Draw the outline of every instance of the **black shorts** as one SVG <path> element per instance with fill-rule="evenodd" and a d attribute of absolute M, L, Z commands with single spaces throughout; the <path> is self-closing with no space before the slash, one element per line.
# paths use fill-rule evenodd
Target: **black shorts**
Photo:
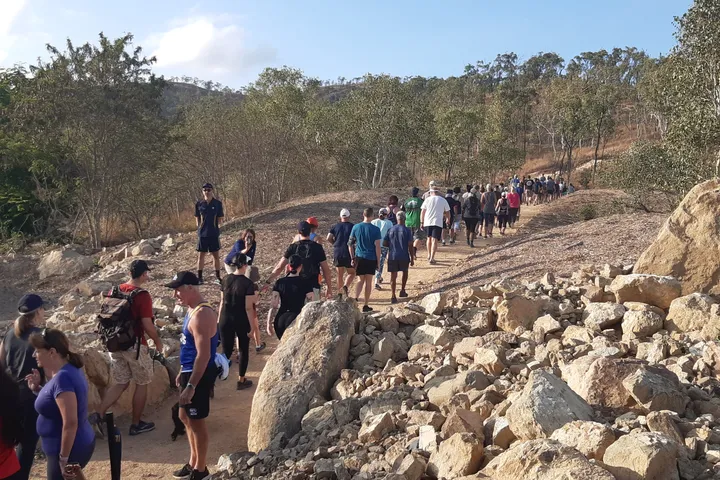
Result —
<path fill-rule="evenodd" d="M 393 273 L 402 272 L 406 272 L 409 270 L 410 260 L 387 260 L 387 268 L 388 272 Z"/>
<path fill-rule="evenodd" d="M 371 260 L 360 257 L 356 257 L 357 262 L 356 273 L 358 276 L 367 275 L 373 275 L 376 273 L 377 265 L 377 260 Z"/>
<path fill-rule="evenodd" d="M 279 311 L 274 320 L 274 328 L 277 338 L 281 339 L 286 329 L 292 324 L 299 314 L 296 312 L 292 312 L 288 311 L 281 313 Z"/>
<path fill-rule="evenodd" d="M 477 218 L 464 218 L 464 221 L 468 232 L 474 232 L 478 223 L 478 221 L 481 219 Z"/>
<path fill-rule="evenodd" d="M 216 252 L 220 250 L 220 241 L 219 237 L 198 237 L 197 251 L 204 253 L 212 253 Z"/>
<path fill-rule="evenodd" d="M 440 240 L 442 237 L 442 227 L 436 226 L 426 226 L 425 229 L 427 236 L 430 237 Z"/>
<path fill-rule="evenodd" d="M 206 370 L 198 385 L 195 386 L 195 391 L 191 403 L 182 406 L 186 411 L 190 419 L 197 420 L 207 418 L 210 411 L 210 397 L 211 391 L 217 377 L 217 368 L 213 362 Z M 183 372 L 180 376 L 180 387 L 181 391 L 185 388 L 191 376 L 192 372 Z"/>
<path fill-rule="evenodd" d="M 416 227 L 411 229 L 411 230 L 413 234 L 413 240 L 421 241 L 425 241 L 427 239 L 427 235 L 425 231 L 421 228 L 420 227 Z"/>
<path fill-rule="evenodd" d="M 334 258 L 334 262 L 333 262 L 335 267 L 348 268 L 352 269 L 352 261 L 350 257 L 342 257 L 340 258 Z"/>
<path fill-rule="evenodd" d="M 495 218 L 495 214 L 487 213 L 485 213 L 484 216 L 483 220 L 483 224 L 486 226 L 493 226 L 494 224 Z"/>

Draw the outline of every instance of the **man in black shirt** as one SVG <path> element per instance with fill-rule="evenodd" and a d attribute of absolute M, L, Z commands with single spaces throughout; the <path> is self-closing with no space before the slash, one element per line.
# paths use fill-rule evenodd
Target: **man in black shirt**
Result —
<path fill-rule="evenodd" d="M 262 288 L 265 292 L 273 282 L 274 279 L 281 275 L 288 264 L 289 258 L 293 255 L 299 255 L 302 260 L 302 269 L 300 273 L 300 277 L 306 280 L 312 285 L 315 292 L 314 300 L 319 300 L 320 285 L 319 276 L 321 272 L 326 285 L 326 299 L 330 300 L 332 297 L 332 290 L 331 273 L 327 261 L 325 251 L 321 245 L 309 239 L 312 226 L 306 221 L 302 221 L 298 226 L 298 232 L 300 235 L 300 240 L 291 244 L 281 258 L 270 276 L 266 281 L 266 286 Z"/>
<path fill-rule="evenodd" d="M 197 226 L 198 241 L 197 248 L 199 254 L 197 267 L 198 273 L 198 279 L 203 283 L 203 271 L 205 260 L 205 255 L 209 252 L 213 257 L 216 278 L 216 282 L 220 284 L 220 260 L 219 256 L 220 244 L 219 238 L 220 234 L 219 226 L 224 214 L 222 202 L 215 198 L 213 194 L 213 187 L 210 183 L 206 183 L 203 187 L 203 199 L 198 201 L 195 206 L 195 214 Z"/>

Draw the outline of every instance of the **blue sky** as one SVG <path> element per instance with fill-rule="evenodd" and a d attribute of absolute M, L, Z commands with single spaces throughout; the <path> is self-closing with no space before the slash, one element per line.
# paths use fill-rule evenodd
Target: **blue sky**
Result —
<path fill-rule="evenodd" d="M 257 1 L 253 0 L 175 1 L 157 0 L 111 2 L 84 0 L 0 0 L 0 67 L 19 63 L 32 64 L 38 56 L 45 57 L 44 44 L 63 45 L 67 36 L 77 44 L 95 40 L 100 30 L 112 37 L 131 31 L 146 53 L 158 56 L 157 72 L 169 76 L 187 75 L 239 88 L 254 80 L 263 67 L 288 65 L 302 69 L 307 75 L 323 79 L 352 78 L 368 73 L 386 73 L 402 76 L 418 75 L 443 77 L 461 74 L 465 65 L 480 60 L 490 61 L 499 53 L 514 51 L 523 60 L 541 51 L 555 51 L 567 60 L 580 52 L 632 45 L 653 55 L 667 53 L 674 44 L 673 16 L 686 12 L 692 0 L 419 0 L 315 0 Z"/>

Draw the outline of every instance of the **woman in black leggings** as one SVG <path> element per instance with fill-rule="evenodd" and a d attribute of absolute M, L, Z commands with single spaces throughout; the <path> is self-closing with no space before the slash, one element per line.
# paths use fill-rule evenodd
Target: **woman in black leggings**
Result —
<path fill-rule="evenodd" d="M 255 284 L 245 276 L 248 265 L 247 255 L 238 252 L 233 258 L 230 265 L 235 266 L 235 273 L 223 277 L 219 316 L 220 338 L 225 356 L 230 359 L 237 336 L 239 347 L 238 357 L 239 371 L 237 386 L 238 391 L 252 386 L 252 381 L 245 378 L 249 359 L 249 348 L 250 338 L 258 331 L 258 323 L 256 309 L 258 298 Z"/>

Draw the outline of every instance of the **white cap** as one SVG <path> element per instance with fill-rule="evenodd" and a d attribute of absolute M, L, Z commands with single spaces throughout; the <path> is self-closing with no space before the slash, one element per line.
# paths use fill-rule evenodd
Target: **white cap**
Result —
<path fill-rule="evenodd" d="M 343 208 L 340 212 L 340 217 L 350 217 L 350 213 L 348 209 Z"/>
<path fill-rule="evenodd" d="M 437 185 L 437 183 L 433 180 L 432 180 L 429 182 L 429 186 L 432 187 L 438 186 Z"/>
<path fill-rule="evenodd" d="M 387 215 L 389 214 L 389 210 L 386 208 L 380 208 L 378 214 L 381 215 Z"/>

